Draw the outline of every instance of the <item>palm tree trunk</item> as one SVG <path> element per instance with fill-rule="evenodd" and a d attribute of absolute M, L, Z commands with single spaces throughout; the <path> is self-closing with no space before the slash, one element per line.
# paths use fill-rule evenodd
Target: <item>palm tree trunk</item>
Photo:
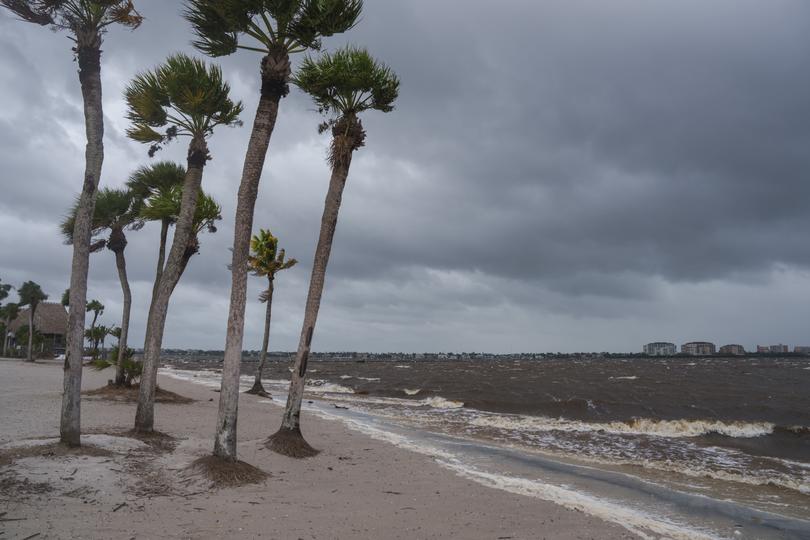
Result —
<path fill-rule="evenodd" d="M 9 327 L 11 320 L 10 318 L 6 318 L 4 328 L 3 343 L 2 356 L 5 357 L 7 353 L 9 337 L 8 339 Z"/>
<path fill-rule="evenodd" d="M 163 270 L 165 261 L 165 253 L 168 231 L 170 224 L 169 220 L 163 219 L 161 223 L 160 243 L 155 280 L 153 285 L 152 300 L 156 295 Z"/>
<path fill-rule="evenodd" d="M 28 342 L 26 361 L 29 362 L 34 362 L 33 354 L 33 350 L 34 320 L 34 315 L 35 305 L 32 303 L 29 308 Z"/>
<path fill-rule="evenodd" d="M 272 301 L 274 289 L 274 283 L 272 278 L 269 278 L 269 287 L 267 292 L 266 307 L 266 314 L 261 354 L 259 364 L 256 372 L 253 387 L 247 393 L 256 395 L 260 395 L 264 397 L 270 397 L 264 388 L 261 382 L 264 368 L 266 363 L 268 347 L 272 308 Z"/>
<path fill-rule="evenodd" d="M 326 198 L 318 242 L 314 259 L 304 319 L 289 390 L 288 397 L 280 429 L 267 440 L 267 447 L 277 452 L 294 457 L 308 457 L 317 452 L 304 440 L 300 430 L 300 414 L 306 378 L 306 373 L 311 344 L 325 281 L 325 275 L 337 222 L 343 191 L 348 174 L 352 155 L 351 149 L 333 168 L 328 192 Z"/>
<path fill-rule="evenodd" d="M 118 341 L 118 356 L 116 360 L 117 365 L 115 383 L 116 386 L 124 386 L 125 381 L 124 368 L 124 360 L 126 356 L 129 323 L 130 317 L 132 297 L 127 275 L 126 264 L 123 250 L 115 251 L 116 262 L 123 295 L 123 307 L 120 337 Z"/>
<path fill-rule="evenodd" d="M 141 377 L 135 423 L 135 430 L 141 432 L 151 432 L 154 428 L 154 400 L 161 348 L 170 297 L 182 271 L 183 257 L 190 238 L 194 234 L 193 223 L 205 164 L 208 158 L 207 147 L 204 140 L 195 138 L 190 145 L 187 172 L 184 180 L 180 211 L 176 225 L 173 241 L 148 318 L 144 348 L 143 373 Z"/>
<path fill-rule="evenodd" d="M 85 157 L 85 170 L 83 186 L 77 210 L 73 236 L 73 254 L 71 270 L 70 296 L 73 307 L 70 311 L 68 324 L 63 396 L 60 423 L 60 441 L 69 446 L 80 446 L 80 405 L 87 280 L 91 234 L 91 224 L 104 155 L 103 146 L 104 127 L 103 122 L 102 91 L 100 72 L 100 38 L 97 34 L 91 42 L 97 44 L 91 47 L 77 46 L 80 82 L 83 100 L 87 143 Z"/>
<path fill-rule="evenodd" d="M 262 61 L 262 90 L 244 163 L 237 202 L 231 270 L 232 274 L 232 283 L 223 368 L 214 451 L 214 455 L 229 460 L 236 460 L 236 432 L 241 361 L 243 343 L 247 282 L 247 268 L 255 205 L 260 180 L 270 140 L 275 126 L 280 99 L 288 93 L 287 81 L 290 73 L 289 57 L 285 50 L 267 55 Z"/>

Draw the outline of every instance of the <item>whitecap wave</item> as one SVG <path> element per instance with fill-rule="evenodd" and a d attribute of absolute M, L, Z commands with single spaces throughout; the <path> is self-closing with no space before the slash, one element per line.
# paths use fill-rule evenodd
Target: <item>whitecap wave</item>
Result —
<path fill-rule="evenodd" d="M 420 403 L 434 408 L 441 409 L 455 409 L 464 407 L 464 403 L 459 401 L 455 401 L 446 399 L 440 396 L 435 396 L 421 400 Z"/>
<path fill-rule="evenodd" d="M 406 394 L 410 396 L 418 394 L 421 390 L 422 389 L 406 389 L 408 388 L 402 390 L 406 393 L 404 394 Z"/>
<path fill-rule="evenodd" d="M 320 379 L 311 379 L 306 381 L 305 390 L 312 392 L 335 393 L 346 393 L 351 394 L 355 393 L 354 389 Z"/>
<path fill-rule="evenodd" d="M 637 380 L 639 376 L 620 376 L 614 377 L 612 376 L 608 379 L 615 380 Z"/>
<path fill-rule="evenodd" d="M 666 420 L 636 419 L 626 422 L 617 421 L 605 423 L 592 423 L 558 418 L 523 416 L 491 415 L 487 414 L 471 419 L 471 424 L 482 427 L 524 431 L 554 431 L 601 432 L 637 435 L 651 435 L 663 437 L 694 437 L 715 433 L 731 437 L 750 438 L 771 434 L 775 428 L 774 424 L 767 422 L 726 422 L 714 420 Z"/>

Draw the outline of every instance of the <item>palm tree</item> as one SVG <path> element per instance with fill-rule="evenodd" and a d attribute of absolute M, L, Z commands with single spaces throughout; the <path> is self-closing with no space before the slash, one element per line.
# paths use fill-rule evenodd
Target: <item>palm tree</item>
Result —
<path fill-rule="evenodd" d="M 300 412 L 310 348 L 323 290 L 327 265 L 330 254 L 344 187 L 348 176 L 353 152 L 364 145 L 365 133 L 358 115 L 370 109 L 386 112 L 393 110 L 393 103 L 398 96 L 399 80 L 389 68 L 378 62 L 363 49 L 348 47 L 326 55 L 317 60 L 306 58 L 293 82 L 312 96 L 320 111 L 330 116 L 328 121 L 321 125 L 321 132 L 331 127 L 332 138 L 328 160 L 332 169 L 311 276 L 304 319 L 287 401 L 280 429 L 267 440 L 267 447 L 279 453 L 294 457 L 305 457 L 317 453 L 304 439 L 300 430 Z"/>
<path fill-rule="evenodd" d="M 249 269 L 255 276 L 268 278 L 268 288 L 261 293 L 259 297 L 260 302 L 266 303 L 266 311 L 264 331 L 260 361 L 255 376 L 254 385 L 247 393 L 267 397 L 271 397 L 263 387 L 261 380 L 267 356 L 271 317 L 271 311 L 274 288 L 274 281 L 276 273 L 282 270 L 289 269 L 297 264 L 297 260 L 293 258 L 285 260 L 285 249 L 278 250 L 278 239 L 268 230 L 260 229 L 259 234 L 252 237 L 251 242 L 252 253 L 248 260 Z"/>
<path fill-rule="evenodd" d="M 104 325 L 98 325 L 85 331 L 85 339 L 92 345 L 92 356 L 94 360 L 98 360 L 98 354 L 99 344 L 104 341 L 111 329 Z"/>
<path fill-rule="evenodd" d="M 169 161 L 162 161 L 149 166 L 141 167 L 132 174 L 126 184 L 128 188 L 132 193 L 139 212 L 149 199 L 156 197 L 166 197 L 172 188 L 182 186 L 186 173 L 186 169 L 180 165 Z M 177 213 L 170 215 L 160 215 L 153 212 L 149 217 L 141 213 L 139 217 L 147 221 L 159 221 L 161 225 L 160 239 L 156 274 L 153 286 L 152 299 L 155 297 L 165 261 L 165 252 L 169 227 L 173 225 L 176 219 Z"/>
<path fill-rule="evenodd" d="M 72 42 L 79 69 L 79 79 L 82 93 L 87 141 L 85 156 L 85 168 L 75 227 L 70 287 L 77 309 L 70 310 L 66 346 L 66 364 L 60 423 L 60 441 L 69 446 L 80 446 L 80 418 L 81 378 L 87 280 L 89 264 L 91 224 L 104 155 L 103 140 L 104 133 L 101 76 L 101 46 L 108 27 L 116 23 L 135 30 L 143 20 L 130 0 L 0 0 L 0 6 L 7 8 L 23 20 L 58 30 L 66 30 Z"/>
<path fill-rule="evenodd" d="M 99 300 L 94 299 L 86 303 L 86 312 L 93 312 L 93 317 L 90 328 L 92 330 L 95 328 L 98 317 L 104 312 L 105 307 Z"/>
<path fill-rule="evenodd" d="M 242 110 L 241 102 L 234 102 L 229 98 L 230 87 L 223 79 L 219 68 L 182 54 L 178 54 L 168 58 L 164 64 L 152 71 L 140 74 L 131 83 L 125 92 L 132 127 L 126 133 L 136 141 L 151 144 L 150 155 L 154 154 L 164 144 L 178 137 L 189 137 L 186 174 L 182 189 L 182 197 L 173 240 L 148 317 L 144 350 L 144 371 L 141 380 L 135 426 L 137 431 L 152 431 L 154 426 L 154 398 L 158 363 L 170 296 L 182 273 L 187 250 L 194 234 L 194 220 L 204 167 L 210 158 L 207 139 L 218 125 L 233 126 L 240 125 L 238 117 Z"/>
<path fill-rule="evenodd" d="M 2 318 L 4 322 L 4 335 L 2 336 L 3 344 L 2 354 L 4 357 L 7 353 L 9 337 L 9 329 L 11 322 L 17 318 L 19 311 L 19 304 L 15 303 L 8 303 L 0 309 L 0 318 Z"/>
<path fill-rule="evenodd" d="M 186 0 L 185 16 L 192 26 L 197 38 L 193 43 L 196 48 L 213 57 L 233 54 L 239 49 L 256 52 L 263 55 L 260 66 L 260 98 L 244 162 L 237 202 L 231 265 L 232 281 L 217 429 L 214 454 L 229 460 L 236 460 L 236 424 L 247 287 L 248 259 L 256 198 L 269 143 L 274 129 L 281 98 L 288 94 L 291 69 L 290 54 L 320 49 L 320 38 L 348 31 L 357 23 L 363 6 L 362 0 L 261 0 L 257 1 L 231 0 Z"/>
<path fill-rule="evenodd" d="M 120 342 L 124 345 L 123 349 L 119 348 L 119 356 L 115 361 L 117 366 L 115 382 L 115 386 L 123 386 L 124 380 L 123 357 L 120 352 L 126 348 L 132 300 L 132 296 L 127 274 L 124 252 L 128 242 L 124 230 L 138 225 L 138 218 L 135 207 L 135 200 L 131 191 L 105 188 L 98 193 L 94 214 L 91 232 L 94 237 L 109 230 L 109 237 L 92 242 L 91 251 L 97 251 L 105 247 L 115 255 L 117 269 L 123 297 L 123 306 Z M 74 206 L 71 212 L 61 225 L 62 232 L 69 244 L 73 242 L 73 227 L 78 207 Z M 88 304 L 87 309 L 95 312 L 92 329 L 99 314 L 94 308 L 96 300 Z"/>
<path fill-rule="evenodd" d="M 26 361 L 30 362 L 34 362 L 33 351 L 33 338 L 35 330 L 35 313 L 39 303 L 47 300 L 48 296 L 44 293 L 39 285 L 32 281 L 28 281 L 18 288 L 18 292 L 20 299 L 19 305 L 24 306 L 29 306 L 28 341 L 27 354 Z"/>
<path fill-rule="evenodd" d="M 0 305 L 2 305 L 2 301 L 6 299 L 8 296 L 10 291 L 13 287 L 9 284 L 4 284 L 0 283 Z M 1 279 L 0 282 L 2 281 Z"/>
<path fill-rule="evenodd" d="M 199 252 L 199 234 L 205 230 L 212 233 L 217 231 L 215 223 L 222 219 L 221 212 L 221 207 L 217 201 L 201 190 L 199 194 L 192 229 L 192 234 L 182 259 L 181 264 L 180 277 L 184 273 L 190 259 L 193 255 Z M 139 215 L 143 220 L 174 223 L 179 215 L 182 199 L 182 186 L 174 186 L 156 193 L 144 201 Z"/>

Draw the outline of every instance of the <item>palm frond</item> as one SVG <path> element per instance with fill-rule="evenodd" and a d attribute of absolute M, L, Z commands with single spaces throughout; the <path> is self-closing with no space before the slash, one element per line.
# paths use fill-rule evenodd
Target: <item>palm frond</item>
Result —
<path fill-rule="evenodd" d="M 207 138 L 218 125 L 237 126 L 242 124 L 238 118 L 243 109 L 242 103 L 230 99 L 230 87 L 224 80 L 220 68 L 183 54 L 176 54 L 168 58 L 162 65 L 151 71 L 142 73 L 135 77 L 125 91 L 125 96 L 128 106 L 127 118 L 133 123 L 126 133 L 135 140 L 144 143 L 151 143 L 150 155 L 178 135 L 186 135 L 196 138 Z"/>
<path fill-rule="evenodd" d="M 364 49 L 348 46 L 331 53 L 325 53 L 318 58 L 306 57 L 292 82 L 304 91 L 310 94 L 322 113 L 334 116 L 356 115 L 366 110 L 373 109 L 389 113 L 393 108 L 393 103 L 398 97 L 400 81 L 394 72 L 386 65 L 376 60 Z"/>

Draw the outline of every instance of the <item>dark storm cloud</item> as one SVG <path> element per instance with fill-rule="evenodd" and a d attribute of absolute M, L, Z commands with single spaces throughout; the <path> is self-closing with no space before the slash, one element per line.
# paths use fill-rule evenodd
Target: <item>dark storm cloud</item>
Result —
<path fill-rule="evenodd" d="M 632 349 L 660 324 L 670 329 L 672 339 L 688 338 L 695 320 L 731 339 L 732 330 L 718 321 L 736 312 L 729 297 L 745 302 L 779 301 L 784 320 L 761 331 L 774 340 L 800 339 L 789 322 L 808 315 L 810 251 L 806 247 L 810 193 L 810 65 L 810 5 L 797 1 L 612 1 L 513 0 L 498 3 L 413 0 L 408 2 L 367 2 L 362 23 L 348 35 L 326 40 L 328 48 L 347 42 L 364 45 L 398 71 L 403 89 L 394 113 L 366 115 L 367 146 L 358 152 L 346 191 L 315 345 L 322 349 Z M 54 297 L 66 286 L 70 255 L 55 227 L 77 189 L 83 165 L 83 127 L 77 79 L 67 38 L 16 21 L 0 12 L 0 161 L 3 165 L 0 204 L 0 275 L 5 281 L 40 280 Z M 294 348 L 328 175 L 325 137 L 315 133 L 319 119 L 310 100 L 295 89 L 283 103 L 261 189 L 255 225 L 271 228 L 301 264 L 279 280 L 274 334 L 278 348 Z M 234 200 L 257 93 L 257 55 L 243 52 L 219 61 L 238 98 L 244 100 L 246 128 L 216 132 L 203 186 L 222 203 L 224 219 L 216 235 L 206 235 L 172 305 L 166 346 L 223 346 Z M 149 162 L 144 147 L 126 139 L 122 89 L 135 72 L 153 67 L 171 52 L 190 51 L 188 27 L 179 16 L 181 3 L 140 0 L 145 25 L 135 32 L 113 30 L 106 38 L 103 62 L 106 133 L 105 184 L 119 186 L 134 168 Z M 154 271 L 156 229 L 130 233 L 130 274 L 143 300 Z M 112 321 L 120 308 L 111 255 L 93 255 L 91 294 L 104 297 Z M 248 306 L 248 343 L 261 334 L 261 308 L 253 303 Z M 135 300 L 134 334 L 142 332 L 146 302 Z M 159 158 L 182 161 L 185 150 L 176 143 Z M 251 298 L 262 284 L 251 280 Z M 687 306 L 701 305 L 697 319 Z M 744 329 L 757 328 L 753 315 Z"/>

